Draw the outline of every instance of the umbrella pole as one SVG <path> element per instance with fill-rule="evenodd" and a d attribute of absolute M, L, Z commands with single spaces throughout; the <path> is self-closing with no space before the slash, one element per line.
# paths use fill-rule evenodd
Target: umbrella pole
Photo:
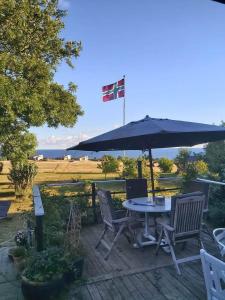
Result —
<path fill-rule="evenodd" d="M 152 152 L 150 148 L 149 150 L 149 155 L 150 171 L 151 185 L 152 189 L 153 199 L 154 201 L 155 193 L 154 180 L 153 167 Z"/>

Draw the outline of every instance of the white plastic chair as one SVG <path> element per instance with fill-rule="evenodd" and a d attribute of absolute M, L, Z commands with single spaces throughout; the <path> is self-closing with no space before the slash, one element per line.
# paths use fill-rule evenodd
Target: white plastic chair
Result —
<path fill-rule="evenodd" d="M 224 300 L 225 298 L 225 263 L 222 261 L 209 254 L 203 249 L 201 249 L 200 252 L 202 265 L 207 293 L 207 299 L 210 300 Z"/>
<path fill-rule="evenodd" d="M 220 251 L 221 256 L 223 257 L 225 254 L 225 228 L 218 228 L 213 230 L 213 236 L 215 240 L 216 241 Z"/>

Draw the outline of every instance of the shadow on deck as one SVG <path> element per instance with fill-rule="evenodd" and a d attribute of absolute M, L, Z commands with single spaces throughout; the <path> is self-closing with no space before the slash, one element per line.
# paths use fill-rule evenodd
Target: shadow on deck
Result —
<path fill-rule="evenodd" d="M 177 275 L 170 256 L 160 249 L 159 255 L 155 256 L 155 246 L 150 246 L 139 249 L 132 248 L 124 237 L 121 237 L 107 261 L 104 260 L 105 249 L 101 246 L 97 249 L 94 249 L 103 225 L 96 225 L 82 228 L 81 239 L 85 252 L 85 261 L 84 276 L 87 280 L 83 285 L 71 287 L 68 299 L 166 299 L 206 299 L 206 293 L 201 265 L 200 261 L 186 263 L 181 265 L 182 276 Z M 177 245 L 176 249 L 176 253 L 179 258 L 200 253 L 197 241 L 192 241 L 188 243 L 183 251 L 181 245 Z M 210 253 L 217 256 L 218 254 L 216 246 L 209 236 L 203 234 L 202 239 L 206 249 Z"/>

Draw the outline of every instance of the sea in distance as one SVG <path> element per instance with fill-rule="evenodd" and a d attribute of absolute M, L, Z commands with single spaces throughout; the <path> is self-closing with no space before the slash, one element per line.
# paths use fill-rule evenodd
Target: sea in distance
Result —
<path fill-rule="evenodd" d="M 123 151 L 102 151 L 98 152 L 73 150 L 67 151 L 63 149 L 38 149 L 36 152 L 36 156 L 41 154 L 45 157 L 43 158 L 54 159 L 61 159 L 66 155 L 71 155 L 72 158 L 79 158 L 84 156 L 88 156 L 90 160 L 91 159 L 99 159 L 104 155 L 111 155 L 115 157 L 122 156 L 123 156 Z M 152 154 L 153 158 L 155 158 L 166 157 L 170 159 L 174 159 L 179 152 L 179 148 L 164 148 L 162 149 L 154 149 L 152 150 Z M 129 157 L 136 158 L 143 155 L 142 151 L 132 150 L 129 151 L 125 151 L 125 155 Z M 204 148 L 187 148 L 191 151 L 192 155 L 194 153 L 199 153 L 204 152 Z M 145 152 L 146 154 L 149 152 Z"/>

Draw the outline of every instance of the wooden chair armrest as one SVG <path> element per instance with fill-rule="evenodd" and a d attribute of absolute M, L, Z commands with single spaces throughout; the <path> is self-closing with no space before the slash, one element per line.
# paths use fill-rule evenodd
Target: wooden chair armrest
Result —
<path fill-rule="evenodd" d="M 171 232 L 175 230 L 174 228 L 167 224 L 163 222 L 157 222 L 157 223 L 169 231 L 171 231 Z"/>
<path fill-rule="evenodd" d="M 112 220 L 113 225 L 114 224 L 117 224 L 129 221 L 131 219 L 129 217 L 125 217 L 123 218 Z"/>

